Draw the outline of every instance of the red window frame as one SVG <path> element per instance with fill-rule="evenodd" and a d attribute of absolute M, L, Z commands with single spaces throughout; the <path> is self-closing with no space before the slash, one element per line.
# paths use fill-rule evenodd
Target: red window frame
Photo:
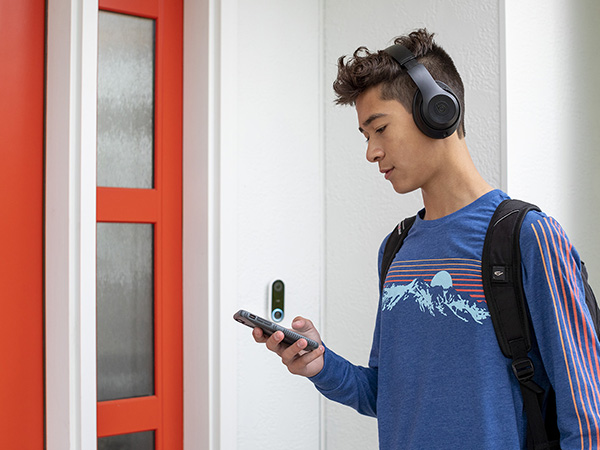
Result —
<path fill-rule="evenodd" d="M 182 124 L 183 74 L 183 0 L 99 0 L 99 6 L 102 10 L 155 19 L 156 23 L 155 98 L 154 189 L 97 188 L 97 222 L 154 223 L 155 243 L 155 325 L 155 392 L 153 396 L 98 402 L 98 437 L 155 430 L 156 450 L 183 449 L 183 343 L 182 320 Z"/>

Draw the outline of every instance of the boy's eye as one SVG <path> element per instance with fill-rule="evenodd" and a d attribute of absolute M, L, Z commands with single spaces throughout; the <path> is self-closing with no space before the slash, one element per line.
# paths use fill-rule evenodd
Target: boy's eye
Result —
<path fill-rule="evenodd" d="M 387 126 L 388 125 L 385 125 L 378 128 L 375 130 L 375 133 L 379 134 L 383 133 Z M 366 143 L 370 142 L 369 141 L 369 137 L 367 135 L 365 138 Z"/>

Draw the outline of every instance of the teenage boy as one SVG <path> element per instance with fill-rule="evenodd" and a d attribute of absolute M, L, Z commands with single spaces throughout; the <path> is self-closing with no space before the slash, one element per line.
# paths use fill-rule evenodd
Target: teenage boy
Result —
<path fill-rule="evenodd" d="M 308 377 L 323 395 L 378 419 L 380 449 L 526 449 L 527 427 L 520 388 L 511 368 L 511 361 L 501 354 L 483 292 L 481 272 L 482 245 L 493 212 L 508 195 L 491 187 L 479 174 L 470 157 L 465 138 L 463 84 L 452 60 L 426 30 L 419 30 L 394 40 L 414 55 L 446 92 L 453 91 L 457 101 L 435 106 L 432 114 L 443 116 L 450 111 L 446 132 L 412 114 L 420 103 L 414 99 L 417 88 L 407 71 L 414 63 L 401 64 L 406 51 L 395 54 L 393 50 L 371 52 L 362 46 L 349 58 L 338 59 L 338 76 L 334 84 L 338 104 L 356 106 L 359 129 L 368 141 L 366 156 L 401 195 L 420 188 L 424 204 L 389 271 L 381 292 L 368 368 L 355 366 L 322 345 L 318 350 L 306 353 L 303 339 L 288 347 L 281 344 L 283 336 L 279 331 L 267 339 L 258 328 L 253 331 L 254 338 L 278 354 L 291 373 Z M 520 238 L 523 283 L 535 338 L 530 355 L 535 367 L 534 380 L 548 393 L 554 389 L 561 449 L 600 449 L 600 349 L 585 301 L 580 273 L 581 261 L 558 222 L 542 213 L 529 211 L 523 224 Z M 308 319 L 298 317 L 292 325 L 295 330 L 321 343 L 319 333 Z M 380 248 L 380 261 L 387 237 Z"/>

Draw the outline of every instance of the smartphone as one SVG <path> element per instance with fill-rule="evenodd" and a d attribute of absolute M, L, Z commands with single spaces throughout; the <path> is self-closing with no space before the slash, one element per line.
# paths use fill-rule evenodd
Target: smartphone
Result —
<path fill-rule="evenodd" d="M 306 351 L 318 350 L 319 344 L 313 340 L 302 335 L 296 332 L 283 327 L 249 312 L 244 310 L 240 310 L 232 316 L 236 321 L 252 328 L 258 327 L 262 329 L 265 335 L 269 336 L 278 331 L 282 331 L 284 335 L 283 343 L 290 345 L 301 339 L 305 339 L 308 344 L 304 349 Z"/>

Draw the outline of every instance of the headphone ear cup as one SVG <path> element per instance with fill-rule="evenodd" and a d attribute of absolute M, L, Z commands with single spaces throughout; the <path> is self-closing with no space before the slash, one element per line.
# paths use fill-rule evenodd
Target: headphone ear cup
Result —
<path fill-rule="evenodd" d="M 444 94 L 435 95 L 431 101 L 427 104 L 423 104 L 423 97 L 421 91 L 417 89 L 413 101 L 413 118 L 418 128 L 427 136 L 434 139 L 443 139 L 453 134 L 459 126 L 462 113 L 460 104 L 451 89 L 445 84 L 436 80 L 437 85 L 444 90 Z"/>

